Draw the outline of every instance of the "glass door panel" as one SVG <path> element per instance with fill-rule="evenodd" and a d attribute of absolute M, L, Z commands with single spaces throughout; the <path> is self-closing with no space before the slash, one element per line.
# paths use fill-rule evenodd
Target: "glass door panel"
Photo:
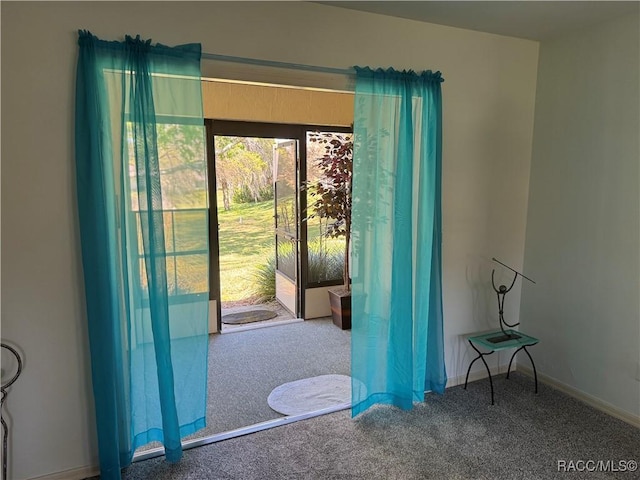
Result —
<path fill-rule="evenodd" d="M 298 316 L 298 281 L 299 233 L 297 173 L 298 159 L 298 142 L 294 140 L 278 140 L 274 148 L 273 163 L 275 186 L 274 190 L 275 204 L 276 269 L 276 299 L 294 314 Z"/>

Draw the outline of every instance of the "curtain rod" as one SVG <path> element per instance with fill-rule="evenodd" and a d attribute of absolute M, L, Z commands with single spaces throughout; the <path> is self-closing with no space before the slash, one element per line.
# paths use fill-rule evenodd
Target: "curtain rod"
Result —
<path fill-rule="evenodd" d="M 206 53 L 201 54 L 202 59 L 226 62 L 238 63 L 268 67 L 273 67 L 277 68 L 301 70 L 329 74 L 345 75 L 350 76 L 355 75 L 355 70 L 351 68 L 346 69 L 300 64 L 283 62 L 240 57 Z"/>

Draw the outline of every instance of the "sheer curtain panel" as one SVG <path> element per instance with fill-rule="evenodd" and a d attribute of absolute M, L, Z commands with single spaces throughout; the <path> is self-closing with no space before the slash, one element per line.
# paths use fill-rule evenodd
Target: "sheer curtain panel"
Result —
<path fill-rule="evenodd" d="M 130 463 L 136 448 L 155 440 L 163 443 L 168 461 L 178 461 L 182 456 L 181 438 L 205 427 L 208 331 L 208 222 L 204 128 L 200 80 L 200 44 L 169 47 L 127 36 L 124 42 L 102 41 L 87 31 L 80 31 L 77 71 L 75 132 L 77 193 L 91 361 L 102 479 L 120 479 L 120 469 Z"/>
<path fill-rule="evenodd" d="M 444 392 L 446 382 L 443 348 L 443 328 L 441 278 L 441 78 L 439 73 L 356 68 L 356 87 L 354 124 L 352 294 L 352 416 L 357 415 L 377 403 L 391 404 L 404 409 L 411 409 L 414 402 L 424 401 L 424 391 Z"/>

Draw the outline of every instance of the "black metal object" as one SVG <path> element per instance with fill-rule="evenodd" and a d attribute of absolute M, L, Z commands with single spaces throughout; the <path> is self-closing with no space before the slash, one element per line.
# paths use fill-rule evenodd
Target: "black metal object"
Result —
<path fill-rule="evenodd" d="M 507 323 L 504 319 L 504 303 L 506 294 L 510 292 L 515 284 L 518 274 L 516 273 L 511 284 L 508 288 L 504 285 L 500 285 L 499 287 L 496 287 L 494 278 L 495 274 L 495 268 L 492 272 L 492 284 L 493 288 L 497 295 L 499 316 L 499 322 L 500 328 L 507 339 L 512 339 L 511 335 L 506 332 L 503 326 L 503 324 L 511 328 L 512 328 L 520 324 L 519 323 L 511 324 Z M 489 340 L 494 343 L 498 343 L 496 342 L 499 341 L 494 338 Z"/>
<path fill-rule="evenodd" d="M 536 284 L 536 282 L 530 278 L 526 276 L 520 272 L 514 269 L 493 257 L 492 260 L 501 265 L 505 267 L 518 275 L 519 275 L 533 283 Z"/>
<path fill-rule="evenodd" d="M 504 303 L 506 294 L 510 292 L 515 284 L 518 276 L 521 276 L 535 284 L 536 282 L 505 264 L 494 258 L 491 259 L 515 273 L 513 280 L 508 288 L 504 284 L 496 288 L 495 279 L 495 269 L 492 270 L 491 278 L 493 288 L 497 295 L 499 316 L 499 325 L 503 335 L 501 336 L 491 338 L 487 340 L 493 343 L 499 343 L 508 340 L 520 338 L 520 336 L 516 334 L 506 332 L 504 325 L 511 328 L 517 327 L 520 323 L 510 324 L 505 321 L 504 316 Z"/>
<path fill-rule="evenodd" d="M 468 378 L 473 364 L 480 358 L 484 364 L 487 371 L 491 389 L 491 404 L 494 405 L 494 392 L 491 372 L 484 358 L 484 357 L 494 353 L 494 351 L 486 352 L 484 353 L 477 349 L 471 340 L 468 340 L 471 346 L 479 355 L 470 364 L 466 375 L 464 389 L 466 390 L 468 382 Z M 511 366 L 516 354 L 522 350 L 526 353 L 530 360 L 534 371 L 535 387 L 535 393 L 538 394 L 538 388 L 537 373 L 534 361 L 526 348 L 528 346 L 533 346 L 531 345 L 523 345 L 514 352 L 510 360 L 506 377 L 508 379 L 509 377 Z M 507 339 L 514 339 L 513 335 Z"/>
<path fill-rule="evenodd" d="M 8 439 L 8 426 L 2 414 L 2 410 L 4 406 L 4 402 L 7 395 L 7 390 L 19 377 L 22 371 L 22 359 L 19 353 L 14 348 L 7 344 L 1 342 L 0 346 L 5 349 L 6 349 L 14 355 L 17 361 L 17 370 L 14 376 L 8 381 L 1 386 L 0 415 L 0 420 L 3 430 L 3 454 L 2 477 L 3 480 L 7 480 L 7 461 Z"/>
<path fill-rule="evenodd" d="M 491 388 L 491 404 L 494 405 L 494 392 L 491 372 L 483 356 L 491 355 L 495 351 L 510 348 L 512 345 L 500 347 L 500 344 L 512 340 L 517 340 L 525 337 L 524 341 L 531 340 L 528 345 L 521 345 L 513 354 L 510 360 L 506 377 L 508 379 L 513 360 L 519 351 L 524 350 L 530 360 L 533 367 L 535 380 L 535 391 L 536 395 L 538 391 L 537 378 L 537 374 L 534 362 L 526 347 L 537 344 L 538 340 L 528 336 L 505 330 L 504 326 L 512 328 L 518 326 L 520 322 L 513 324 L 507 323 L 504 318 L 504 303 L 506 294 L 510 292 L 515 284 L 518 276 L 520 276 L 535 284 L 536 282 L 493 257 L 492 260 L 510 270 L 515 274 L 509 288 L 505 285 L 496 286 L 495 281 L 495 269 L 492 270 L 491 278 L 493 288 L 497 296 L 499 316 L 499 323 L 502 335 L 497 335 L 490 338 L 482 337 L 486 341 L 496 345 L 495 350 L 489 352 L 483 353 L 478 349 L 470 339 L 468 341 L 471 346 L 479 355 L 470 363 L 466 376 L 464 389 L 466 390 L 470 371 L 476 360 L 481 359 L 484 364 L 488 374 Z M 494 333 L 490 333 L 486 335 L 491 335 Z"/>
<path fill-rule="evenodd" d="M 492 378 L 490 370 L 487 364 L 483 357 L 495 353 L 492 351 L 487 353 L 483 353 L 478 350 L 473 343 L 469 339 L 469 343 L 474 350 L 478 353 L 478 357 L 476 357 L 470 364 L 466 376 L 464 389 L 466 390 L 468 382 L 468 379 L 472 365 L 479 359 L 481 359 L 485 366 L 486 370 L 487 370 L 491 388 L 491 404 L 494 405 L 494 392 Z"/>
<path fill-rule="evenodd" d="M 534 373 L 535 387 L 535 392 L 537 395 L 538 391 L 537 373 L 536 369 L 535 364 L 530 354 L 526 348 L 527 345 L 523 345 L 525 346 L 522 346 L 514 352 L 510 360 L 506 377 L 507 379 L 509 378 L 510 370 L 513 360 L 518 352 L 523 349 L 525 353 L 526 353 L 530 360 L 533 368 Z"/>

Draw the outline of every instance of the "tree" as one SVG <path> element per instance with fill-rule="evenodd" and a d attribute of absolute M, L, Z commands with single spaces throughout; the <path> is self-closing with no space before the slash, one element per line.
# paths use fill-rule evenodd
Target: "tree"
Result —
<path fill-rule="evenodd" d="M 262 195 L 265 186 L 271 185 L 272 177 L 271 156 L 273 141 L 268 139 L 238 137 L 216 136 L 215 141 L 216 163 L 216 173 L 217 187 L 221 189 L 223 194 L 223 205 L 225 210 L 229 210 L 235 189 L 244 187 L 248 189 L 254 202 L 263 200 Z"/>
<path fill-rule="evenodd" d="M 308 184 L 309 194 L 313 199 L 309 206 L 311 211 L 307 218 L 317 217 L 328 220 L 325 235 L 331 237 L 345 237 L 345 242 L 343 278 L 345 290 L 350 291 L 349 272 L 349 253 L 351 230 L 352 185 L 353 151 L 353 138 L 351 134 L 342 134 L 322 132 L 317 132 L 310 136 L 309 140 L 324 145 L 324 155 L 317 159 L 316 166 L 320 171 L 320 177 L 318 181 Z"/>
<path fill-rule="evenodd" d="M 204 130 L 202 126 L 178 124 L 158 124 L 156 128 L 158 156 L 161 179 L 163 209 L 167 210 L 191 208 L 206 208 L 206 161 L 204 147 Z M 136 167 L 133 149 L 129 148 L 129 172 L 132 185 L 136 182 Z M 133 187 L 132 192 L 132 209 L 137 210 L 137 195 Z M 129 129 L 129 144 L 133 141 L 132 134 Z M 132 128 L 128 123 L 127 128 Z"/>

